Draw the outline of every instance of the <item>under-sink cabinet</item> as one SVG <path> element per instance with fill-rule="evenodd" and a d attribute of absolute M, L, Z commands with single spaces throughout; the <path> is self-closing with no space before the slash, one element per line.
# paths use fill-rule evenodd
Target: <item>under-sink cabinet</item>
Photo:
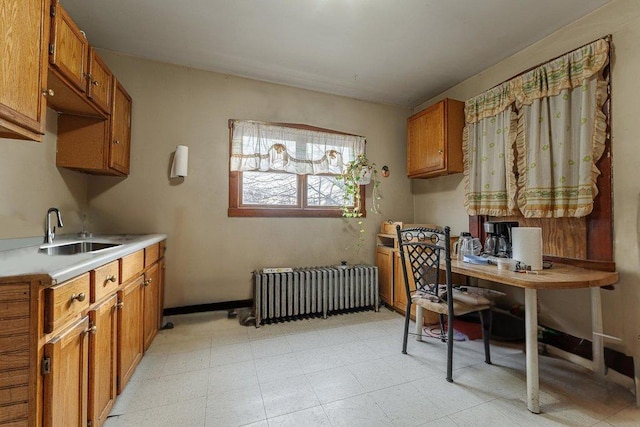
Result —
<path fill-rule="evenodd" d="M 162 240 L 103 264 L 55 285 L 49 275 L 39 274 L 0 278 L 0 426 L 88 426 L 95 427 L 103 425 L 116 400 L 133 374 L 145 351 L 149 347 L 161 326 L 163 301 L 165 240 Z"/>

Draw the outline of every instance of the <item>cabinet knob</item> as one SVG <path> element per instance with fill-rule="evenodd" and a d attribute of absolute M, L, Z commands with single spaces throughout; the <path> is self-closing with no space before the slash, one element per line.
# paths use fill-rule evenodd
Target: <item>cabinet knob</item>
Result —
<path fill-rule="evenodd" d="M 441 148 L 439 151 L 438 149 L 438 154 L 443 154 L 443 150 Z"/>
<path fill-rule="evenodd" d="M 95 335 L 97 332 L 97 326 L 94 325 L 90 327 L 84 332 L 86 333 L 90 333 Z"/>
<path fill-rule="evenodd" d="M 114 144 L 118 144 L 121 142 L 118 140 L 114 140 Z"/>
<path fill-rule="evenodd" d="M 76 300 L 80 302 L 84 301 L 86 298 L 86 297 L 85 293 L 82 293 L 76 294 L 75 293 L 71 295 L 70 302 L 72 303 Z"/>
<path fill-rule="evenodd" d="M 153 279 L 151 278 L 148 279 L 143 282 L 144 287 L 145 286 L 148 286 L 151 282 L 152 284 Z"/>
<path fill-rule="evenodd" d="M 118 309 L 122 309 L 124 306 L 125 305 L 124 302 L 120 302 L 116 303 L 116 308 Z"/>
<path fill-rule="evenodd" d="M 105 285 L 107 284 L 106 282 L 116 282 L 117 279 L 115 275 L 111 275 L 107 277 L 105 281 Z"/>
<path fill-rule="evenodd" d="M 95 86 L 99 86 L 101 84 L 99 83 L 101 82 L 97 81 L 94 80 L 90 83 Z"/>
<path fill-rule="evenodd" d="M 53 89 L 43 89 L 42 94 L 45 96 L 53 97 L 55 93 Z"/>

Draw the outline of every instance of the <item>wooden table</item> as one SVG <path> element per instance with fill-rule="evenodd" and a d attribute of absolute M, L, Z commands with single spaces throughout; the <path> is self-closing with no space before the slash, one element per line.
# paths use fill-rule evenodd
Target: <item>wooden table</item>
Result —
<path fill-rule="evenodd" d="M 476 278 L 508 285 L 523 288 L 525 293 L 525 320 L 526 354 L 527 404 L 529 410 L 534 413 L 540 413 L 539 396 L 539 382 L 537 336 L 538 332 L 537 311 L 537 290 L 590 288 L 591 298 L 593 363 L 593 370 L 603 377 L 605 373 L 602 314 L 600 287 L 613 284 L 618 281 L 618 273 L 586 269 L 568 265 L 556 264 L 550 269 L 540 271 L 536 274 L 528 273 L 523 273 L 501 270 L 492 265 L 478 265 L 452 260 L 452 272 Z"/>

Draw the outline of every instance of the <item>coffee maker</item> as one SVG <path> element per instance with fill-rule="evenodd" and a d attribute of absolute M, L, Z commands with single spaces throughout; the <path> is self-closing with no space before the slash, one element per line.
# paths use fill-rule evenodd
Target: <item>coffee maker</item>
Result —
<path fill-rule="evenodd" d="M 512 236 L 511 229 L 518 226 L 518 222 L 512 221 L 488 221 L 484 223 L 484 229 L 486 236 L 484 247 L 484 254 L 487 256 L 492 256 L 504 258 L 511 258 L 512 254 L 511 250 L 512 246 Z"/>

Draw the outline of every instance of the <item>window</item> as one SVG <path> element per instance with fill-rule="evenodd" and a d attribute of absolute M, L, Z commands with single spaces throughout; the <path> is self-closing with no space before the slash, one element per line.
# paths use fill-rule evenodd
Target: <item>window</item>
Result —
<path fill-rule="evenodd" d="M 345 194 L 343 182 L 335 178 L 341 174 L 346 164 L 364 151 L 365 138 L 358 136 L 302 125 L 272 123 L 238 120 L 230 120 L 230 157 L 229 216 L 341 217 Z M 361 187 L 361 199 L 364 204 L 364 187 Z"/>

